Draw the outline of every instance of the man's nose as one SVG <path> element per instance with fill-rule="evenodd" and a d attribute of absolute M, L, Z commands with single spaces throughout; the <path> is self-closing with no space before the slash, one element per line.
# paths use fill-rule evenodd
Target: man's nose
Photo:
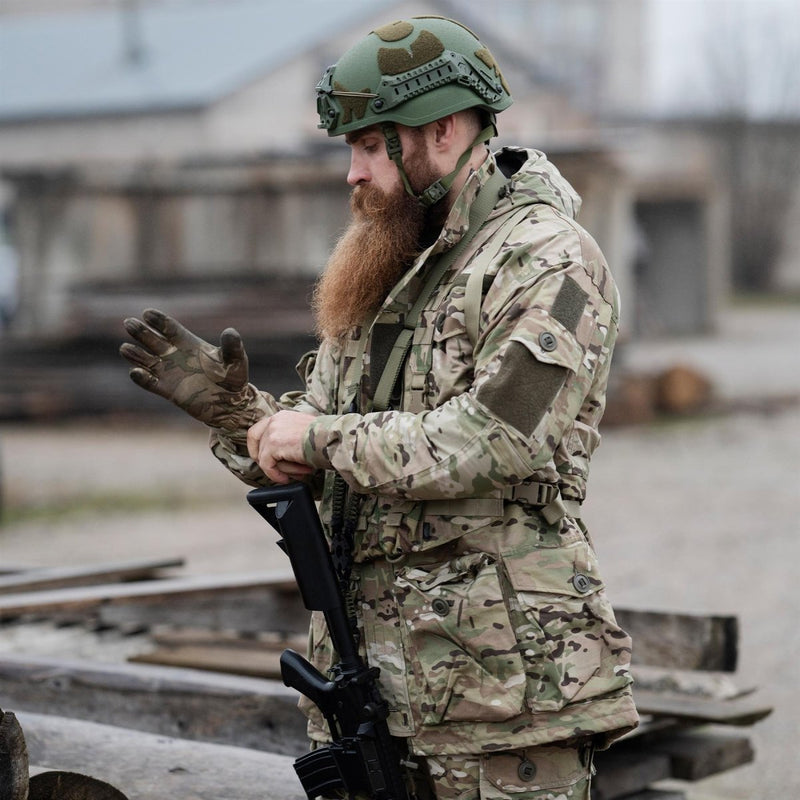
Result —
<path fill-rule="evenodd" d="M 358 153 L 354 151 L 351 155 L 351 162 L 349 171 L 347 177 L 347 181 L 349 185 L 354 187 L 362 183 L 370 181 L 370 176 L 365 164 L 364 159 L 360 157 Z"/>

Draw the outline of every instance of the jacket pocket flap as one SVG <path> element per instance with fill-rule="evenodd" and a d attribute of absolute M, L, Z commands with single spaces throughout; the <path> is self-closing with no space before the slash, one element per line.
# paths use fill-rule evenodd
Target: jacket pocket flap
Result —
<path fill-rule="evenodd" d="M 603 588 L 603 583 L 599 576 L 598 564 L 593 553 L 583 540 L 563 547 L 537 549 L 520 555 L 505 555 L 503 560 L 510 581 L 515 590 L 525 592 L 534 592 L 575 596 L 589 595 Z"/>

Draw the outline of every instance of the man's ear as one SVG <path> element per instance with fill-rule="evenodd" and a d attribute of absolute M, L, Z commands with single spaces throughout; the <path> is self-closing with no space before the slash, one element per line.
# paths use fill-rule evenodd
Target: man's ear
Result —
<path fill-rule="evenodd" d="M 440 151 L 445 151 L 452 147 L 456 136 L 457 119 L 455 114 L 450 114 L 431 123 L 433 129 L 432 134 L 432 142 L 435 148 Z"/>

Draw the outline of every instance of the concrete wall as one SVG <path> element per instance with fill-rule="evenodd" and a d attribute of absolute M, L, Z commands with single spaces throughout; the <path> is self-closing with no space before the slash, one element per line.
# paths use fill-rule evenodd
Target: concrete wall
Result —
<path fill-rule="evenodd" d="M 57 336 L 76 327 L 75 298 L 90 287 L 182 280 L 199 282 L 231 277 L 311 277 L 318 272 L 346 215 L 346 145 L 318 130 L 313 89 L 323 70 L 363 31 L 385 21 L 385 12 L 360 27 L 253 80 L 207 107 L 132 116 L 67 119 L 0 125 L 0 164 L 15 187 L 16 243 L 21 253 L 22 303 L 15 325 L 15 334 Z M 538 82 L 522 61 L 510 54 L 501 60 L 516 103 L 501 115 L 499 144 L 525 145 L 547 150 L 584 199 L 580 222 L 598 239 L 617 278 L 626 307 L 636 307 L 636 203 L 653 195 L 698 201 L 704 219 L 709 283 L 705 311 L 710 319 L 725 270 L 718 242 L 721 238 L 706 150 L 690 137 L 679 142 L 645 129 L 604 144 L 594 124 L 563 97 Z M 392 9 L 398 17 L 430 12 L 431 3 L 409 1 Z"/>

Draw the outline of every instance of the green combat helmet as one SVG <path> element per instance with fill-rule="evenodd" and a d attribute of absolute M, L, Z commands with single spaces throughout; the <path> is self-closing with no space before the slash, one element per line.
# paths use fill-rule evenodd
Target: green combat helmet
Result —
<path fill-rule="evenodd" d="M 382 127 L 388 155 L 396 163 L 407 192 L 427 207 L 433 205 L 444 196 L 475 145 L 496 135 L 495 114 L 511 105 L 512 97 L 502 74 L 491 53 L 469 29 L 457 22 L 442 17 L 425 16 L 393 22 L 373 31 L 344 54 L 336 64 L 328 68 L 317 87 L 317 106 L 320 119 L 319 127 L 326 129 L 329 136 L 341 135 L 376 124 Z M 468 108 L 484 110 L 489 123 L 461 157 L 454 171 L 437 181 L 418 196 L 411 187 L 402 163 L 402 148 L 394 123 L 416 127 Z"/>

